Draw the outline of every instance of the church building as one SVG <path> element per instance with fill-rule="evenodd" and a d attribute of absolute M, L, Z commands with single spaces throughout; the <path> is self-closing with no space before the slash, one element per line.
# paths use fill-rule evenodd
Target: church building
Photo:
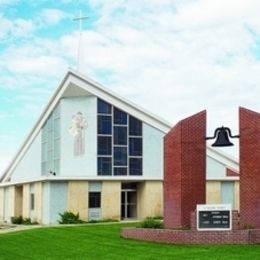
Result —
<path fill-rule="evenodd" d="M 168 133 L 173 125 L 152 114 L 92 80 L 73 70 L 69 70 L 21 147 L 0 179 L 0 222 L 10 222 L 12 216 L 21 216 L 43 224 L 55 224 L 59 219 L 59 214 L 68 211 L 79 213 L 80 219 L 87 221 L 92 220 L 113 219 L 117 220 L 134 219 L 163 215 L 164 136 Z M 239 209 L 239 185 L 238 162 L 230 157 L 207 146 L 206 173 L 207 178 L 206 195 L 207 203 L 231 203 L 234 209 Z"/>

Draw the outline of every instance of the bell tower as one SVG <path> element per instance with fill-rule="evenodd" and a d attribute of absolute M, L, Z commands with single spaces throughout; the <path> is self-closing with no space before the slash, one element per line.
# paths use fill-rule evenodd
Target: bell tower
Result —
<path fill-rule="evenodd" d="M 260 228 L 260 113 L 259 113 L 240 107 L 239 110 L 240 144 L 240 227 L 255 228 Z"/>
<path fill-rule="evenodd" d="M 190 215 L 196 208 L 196 204 L 205 204 L 206 166 L 206 142 L 205 138 L 206 134 L 206 111 L 201 111 L 201 112 L 183 120 L 176 124 L 164 138 L 164 204 L 164 222 L 165 228 L 171 228 L 190 227 Z"/>

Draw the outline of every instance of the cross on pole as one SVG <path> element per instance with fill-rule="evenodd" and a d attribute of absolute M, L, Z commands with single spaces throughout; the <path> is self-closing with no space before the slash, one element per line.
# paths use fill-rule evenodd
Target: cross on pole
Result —
<path fill-rule="evenodd" d="M 80 59 L 80 52 L 81 42 L 82 26 L 82 21 L 86 19 L 88 19 L 88 17 L 86 16 L 82 16 L 82 13 L 80 9 L 80 13 L 79 16 L 74 18 L 73 21 L 79 21 L 79 38 L 78 43 L 77 58 L 77 71 L 79 71 Z"/>

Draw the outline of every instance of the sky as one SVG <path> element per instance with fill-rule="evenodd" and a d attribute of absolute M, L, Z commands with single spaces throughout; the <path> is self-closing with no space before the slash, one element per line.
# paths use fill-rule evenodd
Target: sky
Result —
<path fill-rule="evenodd" d="M 46 0 L 0 0 L 0 173 L 4 170 L 17 151 L 36 122 L 51 96 L 65 75 L 69 67 L 76 68 L 79 33 L 79 23 L 72 20 L 81 12 L 90 18 L 83 21 L 82 27 L 80 69 L 82 73 L 142 107 L 168 121 L 173 125 L 182 119 L 202 110 L 207 109 L 207 134 L 211 136 L 215 128 L 223 125 L 231 128 L 233 135 L 238 134 L 238 107 L 242 106 L 260 112 L 260 1 L 256 0 L 137 0 L 91 0 L 87 1 L 67 0 L 52 1 Z M 235 148 L 225 151 L 233 156 L 238 156 L 237 140 Z"/>

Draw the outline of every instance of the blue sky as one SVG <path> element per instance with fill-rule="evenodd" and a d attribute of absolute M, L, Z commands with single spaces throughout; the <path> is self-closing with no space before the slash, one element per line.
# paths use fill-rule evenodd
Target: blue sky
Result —
<path fill-rule="evenodd" d="M 33 126 L 42 110 L 61 81 L 69 67 L 75 68 L 78 42 L 78 23 L 71 20 L 81 11 L 90 18 L 83 22 L 81 58 L 81 72 L 125 97 L 167 120 L 173 124 L 185 117 L 204 109 L 208 110 L 208 132 L 210 136 L 215 128 L 222 125 L 231 127 L 235 135 L 238 130 L 238 106 L 244 106 L 260 112 L 260 15 L 259 17 L 260 1 L 254 0 L 243 1 L 231 0 L 130 0 L 100 0 L 78 1 L 62 0 L 58 1 L 0 0 L 0 152 L 0 172 L 5 168 Z"/>

